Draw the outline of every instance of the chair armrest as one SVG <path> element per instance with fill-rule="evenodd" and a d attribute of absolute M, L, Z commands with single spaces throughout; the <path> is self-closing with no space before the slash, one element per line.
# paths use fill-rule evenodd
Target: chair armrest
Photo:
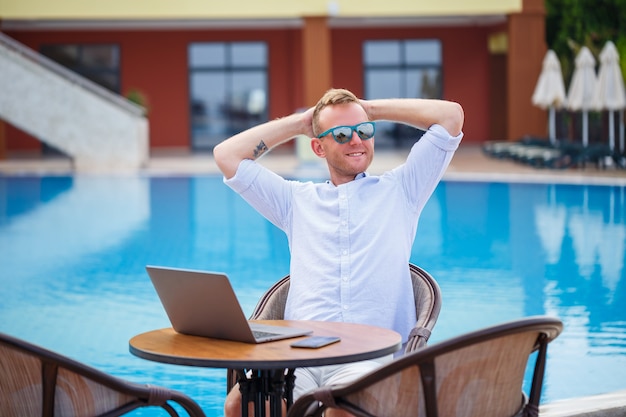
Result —
<path fill-rule="evenodd" d="M 410 332 L 407 344 L 406 343 L 404 354 L 408 353 L 413 352 L 425 346 L 431 334 L 430 330 L 424 327 L 415 327 Z"/>

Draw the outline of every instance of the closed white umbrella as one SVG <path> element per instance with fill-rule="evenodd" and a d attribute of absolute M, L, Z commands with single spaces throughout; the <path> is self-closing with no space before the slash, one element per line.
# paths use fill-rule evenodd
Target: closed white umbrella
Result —
<path fill-rule="evenodd" d="M 619 54 L 613 42 L 608 41 L 605 45 L 600 54 L 600 66 L 598 79 L 593 99 L 593 105 L 596 110 L 608 110 L 610 114 L 609 121 L 609 145 L 612 152 L 615 146 L 614 121 L 614 112 L 623 110 L 626 106 L 626 94 L 624 90 L 624 83 L 619 62 Z M 624 151 L 623 122 L 623 116 L 620 111 L 620 149 Z"/>
<path fill-rule="evenodd" d="M 564 83 L 560 63 L 556 54 L 553 50 L 548 50 L 544 58 L 541 72 L 532 97 L 532 103 L 540 108 L 549 110 L 549 138 L 551 143 L 554 144 L 556 139 L 555 116 L 555 109 L 563 107 L 566 101 L 566 96 Z"/>
<path fill-rule="evenodd" d="M 593 99 L 596 83 L 596 74 L 595 69 L 596 61 L 589 49 L 583 45 L 575 60 L 575 68 L 568 93 L 567 108 L 573 111 L 582 111 L 583 121 L 583 126 L 582 131 L 583 136 L 582 141 L 584 146 L 588 146 L 588 111 L 593 110 Z"/>

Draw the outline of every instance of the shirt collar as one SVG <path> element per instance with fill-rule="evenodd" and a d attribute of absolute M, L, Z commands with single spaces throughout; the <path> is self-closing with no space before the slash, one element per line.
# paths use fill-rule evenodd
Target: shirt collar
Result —
<path fill-rule="evenodd" d="M 358 180 L 366 177 L 369 175 L 365 172 L 362 172 L 358 174 L 354 177 L 354 180 Z M 326 184 L 328 184 L 333 185 L 330 179 L 328 179 L 327 181 L 326 179 Z"/>

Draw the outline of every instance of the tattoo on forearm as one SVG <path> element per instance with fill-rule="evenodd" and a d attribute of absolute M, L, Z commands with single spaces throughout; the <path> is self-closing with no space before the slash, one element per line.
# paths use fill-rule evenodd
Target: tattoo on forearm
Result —
<path fill-rule="evenodd" d="M 255 159 L 259 157 L 265 153 L 267 150 L 268 152 L 268 148 L 265 143 L 261 140 L 257 146 L 254 150 L 253 154 Z"/>

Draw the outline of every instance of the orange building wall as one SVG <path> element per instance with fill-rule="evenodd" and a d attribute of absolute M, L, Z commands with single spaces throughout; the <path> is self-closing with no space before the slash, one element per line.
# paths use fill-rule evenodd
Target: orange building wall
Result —
<path fill-rule="evenodd" d="M 168 31 L 151 33 L 147 42 L 145 32 L 129 33 L 121 39 L 123 54 L 122 70 L 124 91 L 130 88 L 138 88 L 146 92 L 150 101 L 150 134 L 152 147 L 190 147 L 189 95 L 188 48 L 189 44 L 195 42 L 226 41 L 264 41 L 268 43 L 270 69 L 268 81 L 269 96 L 271 100 L 269 111 L 271 119 L 295 110 L 297 105 L 292 94 L 294 82 L 293 65 L 282 65 L 300 60 L 295 49 L 294 35 L 290 30 L 260 31 L 243 30 L 235 32 L 227 31 Z"/>
<path fill-rule="evenodd" d="M 547 117 L 547 112 L 530 104 L 537 79 L 541 71 L 542 62 L 547 50 L 547 46 L 545 42 L 545 8 L 542 0 L 524 0 L 524 13 L 515 13 L 508 16 L 508 24 L 509 52 L 507 65 L 508 117 L 508 139 L 516 139 L 528 134 L 542 137 L 546 137 Z"/>
<path fill-rule="evenodd" d="M 283 116 L 304 106 L 302 37 L 299 29 L 241 30 L 140 30 L 18 32 L 6 34 L 36 50 L 44 43 L 115 43 L 121 47 L 121 90 L 123 94 L 132 89 L 142 90 L 148 100 L 151 148 L 173 147 L 190 148 L 189 95 L 189 76 L 187 62 L 187 50 L 189 43 L 207 41 L 266 41 L 269 47 L 269 119 Z M 359 96 L 363 96 L 362 42 L 371 39 L 438 38 L 442 40 L 443 62 L 444 98 L 457 101 L 463 105 L 466 115 L 465 142 L 480 142 L 489 139 L 489 58 L 487 48 L 487 29 L 483 27 L 467 28 L 355 28 L 331 30 L 332 56 L 331 62 L 321 61 L 312 65 L 331 65 L 333 86 L 350 88 Z M 41 143 L 7 124 L 5 134 L 7 150 L 40 149 Z"/>
<path fill-rule="evenodd" d="M 158 32 L 150 33 L 136 32 L 117 35 L 121 48 L 121 70 L 122 92 L 126 93 L 131 89 L 138 89 L 146 95 L 148 102 L 151 147 L 182 146 L 189 146 L 189 132 L 190 128 L 188 120 L 189 106 L 187 51 L 188 36 L 179 32 Z"/>
<path fill-rule="evenodd" d="M 471 142 L 481 143 L 489 139 L 489 60 L 487 40 L 489 32 L 484 26 L 473 28 L 405 28 L 361 30 L 357 29 L 333 30 L 333 82 L 335 87 L 344 87 L 352 90 L 359 96 L 363 96 L 363 72 L 361 67 L 362 57 L 362 43 L 367 40 L 376 39 L 440 39 L 442 43 L 443 98 L 459 102 L 465 109 L 464 143 Z"/>
<path fill-rule="evenodd" d="M 295 110 L 301 105 L 302 90 L 294 87 L 302 81 L 294 73 L 300 71 L 299 31 L 286 30 L 254 31 L 249 30 L 229 31 L 120 31 L 101 32 L 87 31 L 23 32 L 7 34 L 37 51 L 42 44 L 51 43 L 115 43 L 121 47 L 121 90 L 123 95 L 131 89 L 140 89 L 147 96 L 149 111 L 150 145 L 154 148 L 163 147 L 190 147 L 189 95 L 189 81 L 187 61 L 188 43 L 207 41 L 238 41 L 261 40 L 269 42 L 270 62 L 275 63 L 269 75 L 270 118 L 275 118 Z M 6 145 L 9 150 L 36 150 L 42 148 L 39 141 L 7 123 L 6 134 Z"/>

